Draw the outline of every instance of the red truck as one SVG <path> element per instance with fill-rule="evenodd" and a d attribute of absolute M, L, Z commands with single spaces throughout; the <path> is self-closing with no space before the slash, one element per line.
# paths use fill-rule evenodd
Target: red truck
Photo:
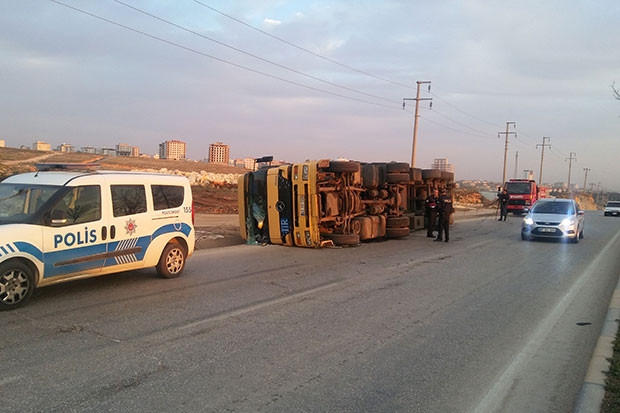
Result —
<path fill-rule="evenodd" d="M 508 212 L 511 212 L 515 215 L 521 215 L 525 213 L 541 196 L 540 189 L 534 180 L 522 179 L 511 179 L 503 185 L 506 189 L 509 196 L 508 207 Z"/>

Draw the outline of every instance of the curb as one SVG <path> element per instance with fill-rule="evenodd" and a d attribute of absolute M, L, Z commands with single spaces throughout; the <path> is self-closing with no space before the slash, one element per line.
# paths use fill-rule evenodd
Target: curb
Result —
<path fill-rule="evenodd" d="M 605 320 L 603 327 L 592 357 L 581 389 L 578 394 L 578 396 L 574 411 L 576 413 L 599 413 L 605 393 L 605 389 L 606 373 L 609 369 L 610 364 L 609 360 L 613 355 L 613 347 L 618 329 L 618 325 L 617 320 L 620 319 L 620 280 L 619 280 L 614 291 Z"/>

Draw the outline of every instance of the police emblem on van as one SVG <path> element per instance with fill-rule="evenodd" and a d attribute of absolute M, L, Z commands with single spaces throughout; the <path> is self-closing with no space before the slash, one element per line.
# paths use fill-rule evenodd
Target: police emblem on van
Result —
<path fill-rule="evenodd" d="M 128 219 L 125 226 L 126 234 L 131 236 L 132 235 L 137 232 L 136 231 L 137 225 L 133 219 Z"/>

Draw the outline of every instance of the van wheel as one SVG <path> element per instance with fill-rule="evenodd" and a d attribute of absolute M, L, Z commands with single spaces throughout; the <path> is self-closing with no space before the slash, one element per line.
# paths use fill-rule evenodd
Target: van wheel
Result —
<path fill-rule="evenodd" d="M 172 242 L 167 244 L 163 251 L 156 268 L 159 275 L 165 278 L 175 278 L 179 276 L 185 267 L 187 252 L 183 246 L 177 242 Z"/>
<path fill-rule="evenodd" d="M 0 265 L 0 310 L 10 310 L 18 308 L 24 305 L 30 298 L 35 288 L 35 279 L 33 271 L 26 265 L 18 261 L 10 261 Z"/>

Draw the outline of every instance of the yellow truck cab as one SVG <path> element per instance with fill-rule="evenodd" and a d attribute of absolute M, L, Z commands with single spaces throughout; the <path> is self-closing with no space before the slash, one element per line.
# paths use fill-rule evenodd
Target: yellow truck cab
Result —
<path fill-rule="evenodd" d="M 185 267 L 186 259 L 194 252 L 195 234 L 193 223 L 193 204 L 190 184 L 186 177 L 163 174 L 91 170 L 83 170 L 85 165 L 51 165 L 39 164 L 39 171 L 11 176 L 0 182 L 0 310 L 12 309 L 25 305 L 35 288 L 72 280 L 148 267 L 156 267 L 158 273 L 167 279 L 179 276 Z"/>

